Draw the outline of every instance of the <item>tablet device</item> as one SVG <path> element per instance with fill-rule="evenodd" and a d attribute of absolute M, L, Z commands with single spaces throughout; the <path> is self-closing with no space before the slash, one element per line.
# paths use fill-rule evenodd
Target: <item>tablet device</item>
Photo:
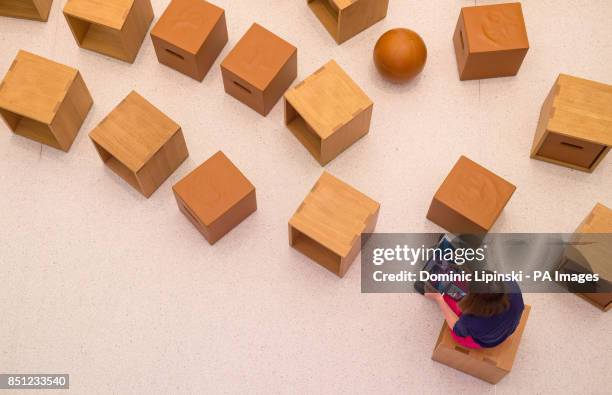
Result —
<path fill-rule="evenodd" d="M 465 281 L 428 281 L 429 284 L 441 294 L 446 294 L 453 299 L 457 301 L 461 300 L 467 293 L 468 285 Z M 423 270 L 433 274 L 459 273 L 463 273 L 464 269 L 460 266 L 443 259 L 437 259 L 435 256 L 427 262 L 424 267 Z M 444 250 L 448 249 L 455 249 L 448 237 L 446 235 L 440 239 L 436 248 Z"/>

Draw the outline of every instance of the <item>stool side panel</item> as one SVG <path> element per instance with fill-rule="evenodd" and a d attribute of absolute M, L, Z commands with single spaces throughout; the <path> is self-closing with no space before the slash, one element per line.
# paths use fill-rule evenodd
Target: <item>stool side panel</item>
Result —
<path fill-rule="evenodd" d="M 40 20 L 45 21 L 47 21 L 49 16 L 53 0 L 32 0 L 34 5 L 36 8 L 40 17 Z"/>
<path fill-rule="evenodd" d="M 143 43 L 154 17 L 153 9 L 150 0 L 134 0 L 134 4 L 128 15 L 120 35 L 126 55 L 126 56 L 123 60 L 133 63 Z"/>
<path fill-rule="evenodd" d="M 448 206 L 439 200 L 434 196 L 427 213 L 426 218 L 453 234 L 474 234 L 479 235 L 487 233 L 490 230 L 481 227 L 457 211 Z"/>
<path fill-rule="evenodd" d="M 577 166 L 584 169 L 588 169 L 592 168 L 594 162 L 596 161 L 605 153 L 606 147 L 600 144 L 595 143 L 576 138 L 550 130 L 537 153 L 537 156 L 555 160 Z"/>
<path fill-rule="evenodd" d="M 512 49 L 500 51 L 471 53 L 467 55 L 467 59 L 464 67 L 460 75 L 460 81 L 514 76 L 518 74 L 519 70 L 529 49 Z"/>
<path fill-rule="evenodd" d="M 370 106 L 358 112 L 352 120 L 335 131 L 326 139 L 322 141 L 321 157 L 320 162 L 323 165 L 327 164 L 367 134 L 369 133 L 373 109 L 373 105 Z"/>
<path fill-rule="evenodd" d="M 225 213 L 210 224 L 209 229 L 210 235 L 208 239 L 209 243 L 213 244 L 231 231 L 257 210 L 256 191 L 254 188 L 247 195 L 229 208 Z"/>
<path fill-rule="evenodd" d="M 146 197 L 150 197 L 163 183 L 185 160 L 189 156 L 182 131 L 180 128 L 172 138 L 151 157 L 137 173 L 136 176 L 141 187 L 141 191 Z"/>
<path fill-rule="evenodd" d="M 307 0 L 307 4 L 311 11 L 336 42 L 339 43 L 339 11 L 349 4 L 338 4 L 341 0 Z"/>
<path fill-rule="evenodd" d="M 551 89 L 548 94 L 542 105 L 539 118 L 537 127 L 532 146 L 531 156 L 532 158 L 536 155 L 544 141 L 548 132 L 549 119 L 553 111 L 554 97 L 558 94 L 559 90 L 558 86 L 556 83 Z"/>
<path fill-rule="evenodd" d="M 577 229 L 575 233 L 612 233 L 612 209 L 611 209 L 600 203 L 596 203 L 596 204 L 589 214 L 582 222 Z"/>
<path fill-rule="evenodd" d="M 207 241 L 211 239 L 211 234 L 208 228 L 203 224 L 199 220 L 195 214 L 190 210 L 186 204 L 176 192 L 177 191 L 173 190 L 174 195 L 179 209 L 183 214 L 192 224 L 205 238 Z"/>
<path fill-rule="evenodd" d="M 51 128 L 60 145 L 64 151 L 68 151 L 77 135 L 89 112 L 93 104 L 93 100 L 89 91 L 80 73 L 78 73 L 67 94 L 65 99 L 60 106 L 54 119 L 51 124 Z"/>
<path fill-rule="evenodd" d="M 358 0 L 353 2 L 339 11 L 337 42 L 341 44 L 385 18 L 387 14 L 389 0 Z"/>
<path fill-rule="evenodd" d="M 201 81 L 209 71 L 227 43 L 228 41 L 228 32 L 224 11 L 213 29 L 196 55 L 197 73 L 197 79 Z"/>
<path fill-rule="evenodd" d="M 47 22 L 52 0 L 5 0 L 0 2 L 0 16 L 10 17 L 24 19 Z"/>
<path fill-rule="evenodd" d="M 344 276 L 357 256 L 361 252 L 362 240 L 365 234 L 373 233 L 377 223 L 379 212 L 379 207 L 375 213 L 369 216 L 364 223 L 364 228 L 354 240 L 352 244 L 352 248 L 345 258 L 341 261 L 339 277 L 343 277 Z"/>
<path fill-rule="evenodd" d="M 275 77 L 270 83 L 263 93 L 264 107 L 264 113 L 267 115 L 281 98 L 288 89 L 297 76 L 297 50 L 296 48 Z"/>
<path fill-rule="evenodd" d="M 453 36 L 453 44 L 455 52 L 457 63 L 457 67 L 460 79 L 462 75 L 467 63 L 469 56 L 469 45 L 467 36 L 465 34 L 465 22 L 463 16 L 463 12 L 460 12 L 456 27 Z"/>
<path fill-rule="evenodd" d="M 612 233 L 612 210 L 600 203 L 596 203 L 592 210 L 580 224 L 575 232 L 577 235 L 590 233 L 593 234 L 605 234 Z M 593 305 L 604 311 L 608 311 L 612 306 L 612 293 L 575 293 Z M 609 280 L 607 277 L 603 280 Z"/>
<path fill-rule="evenodd" d="M 157 58 L 160 63 L 173 69 L 181 73 L 196 79 L 199 74 L 197 68 L 196 57 L 188 52 L 165 40 L 157 36 L 151 35 L 151 38 Z"/>
<path fill-rule="evenodd" d="M 521 316 L 519 324 L 515 331 L 508 340 L 510 340 L 510 342 L 501 343 L 503 347 L 507 343 L 507 352 L 505 352 L 499 360 L 498 365 L 508 371 L 512 369 L 520 344 L 521 340 L 529 318 L 531 311 L 531 306 L 526 304 L 525 305 L 523 312 Z"/>
<path fill-rule="evenodd" d="M 226 68 L 222 64 L 221 66 L 223 83 L 225 92 L 239 101 L 261 114 L 265 115 L 264 97 L 264 92 L 260 90 L 243 78 Z"/>
<path fill-rule="evenodd" d="M 612 293 L 575 293 L 580 297 L 594 306 L 605 312 L 609 311 L 612 307 Z"/>

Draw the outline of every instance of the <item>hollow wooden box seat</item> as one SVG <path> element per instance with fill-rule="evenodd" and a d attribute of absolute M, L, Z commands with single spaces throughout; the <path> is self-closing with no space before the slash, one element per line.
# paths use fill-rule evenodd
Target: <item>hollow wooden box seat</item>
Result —
<path fill-rule="evenodd" d="M 130 63 L 134 62 L 154 16 L 150 0 L 68 0 L 63 10 L 67 22 L 79 47 L 91 50 Z"/>
<path fill-rule="evenodd" d="M 433 360 L 493 384 L 497 383 L 511 371 L 518 351 L 524 330 L 532 307 L 526 304 L 519 325 L 513 334 L 501 344 L 493 348 L 470 349 L 463 347 L 456 343 L 452 336 L 447 324 L 444 322 L 434 349 L 432 357 Z"/>
<path fill-rule="evenodd" d="M 17 18 L 28 19 L 46 22 L 48 19 L 53 0 L 0 0 L 0 16 L 5 16 Z"/>
<path fill-rule="evenodd" d="M 609 311 L 612 307 L 612 210 L 598 202 L 576 230 L 572 239 L 565 250 L 562 259 L 561 269 L 568 272 L 591 274 L 598 274 L 600 280 L 593 284 L 574 284 L 570 286 L 570 290 L 603 311 Z"/>
<path fill-rule="evenodd" d="M 75 69 L 25 51 L 19 51 L 4 79 L 0 84 L 0 115 L 14 133 L 64 151 L 68 152 L 94 102 L 79 71 Z"/>
<path fill-rule="evenodd" d="M 541 108 L 540 116 L 531 151 L 531 157 L 537 159 L 587 172 L 592 172 L 607 154 L 612 146 L 612 86 L 605 84 L 567 75 L 560 74 Z"/>
<path fill-rule="evenodd" d="M 288 128 L 321 165 L 325 165 L 369 132 L 373 108 L 373 102 L 333 59 L 306 79 L 285 93 L 285 122 Z"/>
<path fill-rule="evenodd" d="M 173 173 L 188 156 L 188 152 L 181 127 L 133 90 L 110 114 L 105 117 L 95 129 L 90 133 L 90 137 L 103 162 L 130 185 L 146 197 L 150 197 L 157 188 Z"/>
<path fill-rule="evenodd" d="M 361 234 L 366 233 L 372 233 L 377 221 L 380 204 L 328 173 L 324 171 L 321 176 L 289 222 L 289 242 L 291 246 L 321 265 L 342 278 L 361 249 Z"/>
<path fill-rule="evenodd" d="M 389 0 L 307 0 L 307 3 L 311 10 L 325 28 L 338 44 L 342 43 L 383 19 L 387 14 Z"/>

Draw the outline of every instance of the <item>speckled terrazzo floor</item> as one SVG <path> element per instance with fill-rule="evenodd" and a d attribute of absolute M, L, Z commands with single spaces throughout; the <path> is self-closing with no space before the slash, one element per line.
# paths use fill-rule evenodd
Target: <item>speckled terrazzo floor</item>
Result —
<path fill-rule="evenodd" d="M 434 305 L 415 295 L 361 295 L 359 265 L 355 263 L 342 281 L 287 246 L 287 221 L 323 170 L 283 125 L 282 104 L 264 118 L 223 93 L 218 60 L 202 84 L 158 64 L 149 37 L 132 65 L 77 48 L 60 10 L 65 1 L 55 0 L 48 24 L 0 17 L 0 75 L 4 74 L 20 48 L 79 68 L 96 102 L 68 155 L 12 134 L 3 123 L 0 130 L 0 373 L 70 373 L 72 392 L 80 394 L 264 392 L 369 393 L 552 393 L 603 394 L 612 386 L 611 312 L 605 315 L 574 295 L 525 295 L 533 308 L 513 372 L 495 387 L 429 360 L 442 320 Z M 230 41 L 220 57 L 224 57 L 254 20 L 298 46 L 299 81 L 333 57 L 375 102 L 371 133 L 327 166 L 328 170 L 382 203 L 378 232 L 435 232 L 441 229 L 424 218 L 433 192 L 462 153 L 519 186 L 493 231 L 501 232 L 572 232 L 597 201 L 612 207 L 612 158 L 608 157 L 592 175 L 528 159 L 540 106 L 559 71 L 612 84 L 612 3 L 604 0 L 525 0 L 523 5 L 531 47 L 518 77 L 466 82 L 458 81 L 451 39 L 460 7 L 474 1 L 424 1 L 392 0 L 387 19 L 338 47 L 301 0 L 215 0 L 226 9 Z M 191 156 L 149 200 L 144 198 L 103 166 L 86 134 L 133 88 L 182 125 Z M 257 187 L 259 210 L 212 248 L 177 209 L 170 186 L 221 148 Z M 408 86 L 393 86 L 380 79 L 370 59 L 376 38 L 389 28 L 406 26 L 422 34 L 430 54 L 424 74 Z M 168 1 L 152 1 L 157 21 Z"/>

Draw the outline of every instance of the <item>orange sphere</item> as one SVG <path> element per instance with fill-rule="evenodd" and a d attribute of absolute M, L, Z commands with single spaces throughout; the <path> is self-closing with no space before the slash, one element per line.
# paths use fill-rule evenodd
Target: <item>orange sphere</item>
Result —
<path fill-rule="evenodd" d="M 374 61 L 377 68 L 384 77 L 395 82 L 407 82 L 417 76 L 423 69 L 425 65 L 427 57 L 427 49 L 422 39 L 418 34 L 411 30 L 403 28 L 396 28 L 388 31 L 381 36 L 377 42 L 374 49 Z"/>

